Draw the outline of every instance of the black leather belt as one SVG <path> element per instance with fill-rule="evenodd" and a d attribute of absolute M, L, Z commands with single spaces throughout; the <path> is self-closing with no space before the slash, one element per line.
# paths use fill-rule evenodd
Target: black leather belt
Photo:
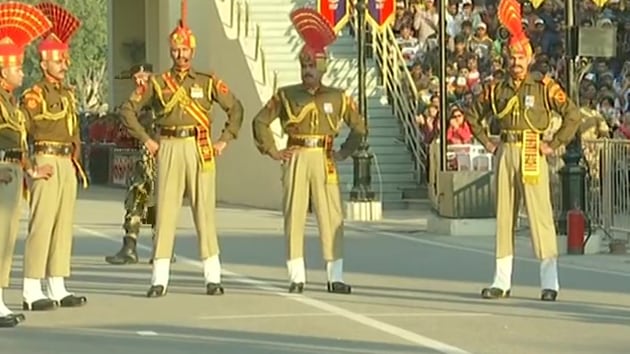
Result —
<path fill-rule="evenodd" d="M 287 144 L 289 146 L 293 146 L 311 148 L 323 148 L 328 147 L 328 142 L 332 140 L 327 136 L 289 136 Z"/>
<path fill-rule="evenodd" d="M 0 150 L 0 161 L 7 162 L 21 162 L 24 155 L 24 154 L 21 150 L 17 149 L 3 149 L 5 150 Z"/>
<path fill-rule="evenodd" d="M 34 152 L 37 154 L 42 154 L 51 155 L 62 156 L 66 157 L 72 155 L 74 148 L 71 143 L 47 142 L 35 142 L 34 147 Z"/>
<path fill-rule="evenodd" d="M 181 138 L 196 137 L 197 133 L 195 127 L 185 126 L 180 127 L 176 126 L 170 127 L 159 127 L 160 136 L 172 138 Z"/>
<path fill-rule="evenodd" d="M 521 131 L 510 131 L 508 132 L 501 132 L 500 134 L 500 138 L 502 142 L 507 143 L 513 143 L 522 142 L 523 140 L 523 132 Z M 543 136 L 539 135 L 539 139 Z"/>

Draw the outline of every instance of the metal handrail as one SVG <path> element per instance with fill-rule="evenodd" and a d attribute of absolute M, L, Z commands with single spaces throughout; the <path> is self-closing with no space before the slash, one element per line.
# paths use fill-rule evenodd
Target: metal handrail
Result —
<path fill-rule="evenodd" d="M 374 52 L 374 57 L 379 67 L 382 76 L 383 86 L 386 90 L 395 116 L 400 121 L 403 135 L 403 141 L 412 155 L 415 165 L 417 182 L 422 184 L 426 181 L 425 177 L 428 172 L 426 168 L 427 155 L 426 145 L 423 138 L 423 134 L 416 122 L 419 100 L 419 94 L 402 53 L 398 45 L 392 29 L 388 27 L 384 32 L 380 33 L 373 31 L 372 40 L 372 45 Z"/>

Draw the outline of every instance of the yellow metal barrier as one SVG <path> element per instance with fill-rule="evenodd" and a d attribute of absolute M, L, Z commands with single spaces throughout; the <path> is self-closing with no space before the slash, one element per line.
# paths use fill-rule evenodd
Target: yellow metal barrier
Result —
<path fill-rule="evenodd" d="M 427 172 L 426 165 L 428 149 L 424 141 L 422 132 L 415 120 L 418 112 L 419 96 L 415 83 L 407 67 L 406 62 L 398 45 L 394 34 L 390 27 L 382 33 L 376 33 L 372 30 L 372 45 L 374 56 L 380 70 L 383 85 L 388 95 L 389 102 L 392 107 L 395 116 L 400 121 L 404 144 L 406 145 L 414 158 L 417 182 L 425 184 Z"/>

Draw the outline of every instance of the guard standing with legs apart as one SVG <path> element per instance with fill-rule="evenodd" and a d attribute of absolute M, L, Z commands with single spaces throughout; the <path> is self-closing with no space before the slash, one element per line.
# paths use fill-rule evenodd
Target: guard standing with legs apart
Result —
<path fill-rule="evenodd" d="M 52 21 L 52 30 L 41 43 L 38 48 L 41 58 L 40 65 L 44 75 L 43 79 L 24 92 L 22 99 L 22 105 L 29 123 L 29 132 L 34 144 L 34 166 L 49 164 L 54 168 L 52 177 L 46 180 L 37 180 L 32 183 L 30 206 L 31 218 L 25 244 L 24 259 L 23 308 L 34 311 L 50 309 L 49 299 L 63 307 L 74 307 L 84 305 L 88 300 L 83 296 L 77 296 L 67 290 L 64 279 L 70 276 L 75 204 L 77 193 L 77 173 L 87 188 L 87 180 L 79 161 L 81 154 L 81 139 L 76 107 L 76 100 L 72 89 L 63 83 L 69 64 L 69 41 L 80 25 L 80 21 L 64 8 L 52 3 L 41 3 L 36 6 Z M 42 292 L 41 281 L 46 278 L 47 296 Z"/>
<path fill-rule="evenodd" d="M 529 71 L 533 60 L 532 48 L 521 24 L 521 8 L 518 0 L 502 0 L 499 6 L 499 20 L 511 35 L 509 42 L 511 75 L 489 87 L 485 98 L 474 105 L 467 116 L 474 135 L 489 151 L 495 153 L 496 163 L 495 173 L 497 193 L 496 215 L 497 221 L 496 248 L 496 267 L 494 280 L 491 286 L 482 290 L 481 297 L 490 299 L 508 297 L 511 291 L 515 229 L 521 197 L 524 198 L 531 230 L 532 243 L 536 257 L 540 260 L 541 300 L 546 301 L 556 301 L 559 289 L 557 262 L 557 240 L 550 197 L 549 170 L 546 157 L 572 140 L 581 122 L 580 112 L 574 103 L 570 101 L 558 83 L 540 73 Z M 492 114 L 496 117 L 500 128 L 501 145 L 497 146 L 490 140 L 481 123 Z M 563 117 L 562 125 L 549 143 L 540 140 L 551 121 L 552 109 Z"/>
<path fill-rule="evenodd" d="M 15 327 L 25 319 L 25 315 L 13 313 L 5 304 L 3 298 L 3 289 L 9 287 L 12 263 L 22 209 L 21 201 L 25 187 L 23 183 L 23 169 L 32 179 L 49 178 L 52 173 L 52 166 L 46 164 L 33 168 L 27 158 L 27 135 L 25 118 L 17 103 L 13 91 L 22 85 L 24 74 L 22 70 L 25 49 L 27 45 L 50 29 L 51 23 L 41 11 L 30 5 L 14 2 L 2 2 L 0 6 L 0 202 L 3 206 L 0 210 L 0 328 Z M 48 306 L 53 306 L 52 301 L 48 301 Z"/>
<path fill-rule="evenodd" d="M 243 114 L 242 104 L 232 93 L 224 82 L 213 74 L 207 74 L 196 71 L 191 66 L 196 46 L 196 39 L 186 22 L 186 1 L 182 0 L 181 22 L 170 35 L 170 52 L 174 67 L 160 75 L 150 77 L 145 86 L 138 87 L 121 109 L 121 117 L 130 134 L 141 141 L 152 154 L 157 154 L 156 207 L 156 233 L 152 281 L 147 297 L 164 296 L 167 291 L 177 220 L 178 211 L 182 204 L 184 193 L 190 198 L 193 215 L 198 236 L 199 253 L 203 263 L 207 295 L 221 295 L 224 291 L 221 282 L 221 269 L 215 219 L 216 196 L 215 191 L 215 156 L 221 155 L 228 142 L 236 138 L 242 124 Z M 227 113 L 228 119 L 225 128 L 216 143 L 211 143 L 211 111 L 214 101 Z M 141 109 L 151 106 L 156 114 L 156 128 L 159 141 L 153 140 L 138 121 L 137 116 Z"/>
<path fill-rule="evenodd" d="M 310 193 L 317 218 L 328 279 L 327 287 L 329 292 L 347 294 L 351 292 L 351 286 L 343 282 L 343 215 L 337 170 L 335 161 L 344 160 L 356 150 L 367 130 L 359 113 L 355 101 L 342 90 L 322 85 L 321 80 L 327 69 L 327 56 L 325 48 L 336 40 L 335 33 L 326 20 L 315 10 L 308 8 L 294 10 L 290 15 L 293 24 L 305 43 L 299 55 L 303 83 L 278 89 L 266 105 L 253 119 L 254 140 L 260 152 L 282 162 L 284 231 L 287 242 L 287 265 L 290 284 L 289 292 L 302 293 L 306 279 L 306 273 L 303 253 L 305 226 Z M 280 118 L 284 131 L 289 135 L 287 149 L 277 150 L 270 125 L 276 118 Z M 345 121 L 352 131 L 339 151 L 333 151 L 333 141 Z"/>

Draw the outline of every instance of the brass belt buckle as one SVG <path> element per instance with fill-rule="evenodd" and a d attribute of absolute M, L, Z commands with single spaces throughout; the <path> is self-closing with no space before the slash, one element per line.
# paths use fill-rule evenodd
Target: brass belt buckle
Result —
<path fill-rule="evenodd" d="M 310 137 L 308 138 L 304 138 L 304 146 L 308 148 L 314 148 L 318 147 L 319 139 L 320 138 L 316 138 Z"/>
<path fill-rule="evenodd" d="M 180 129 L 179 130 L 179 134 L 177 134 L 180 138 L 184 138 L 189 136 L 189 133 L 187 129 L 182 129 L 184 128 Z"/>

